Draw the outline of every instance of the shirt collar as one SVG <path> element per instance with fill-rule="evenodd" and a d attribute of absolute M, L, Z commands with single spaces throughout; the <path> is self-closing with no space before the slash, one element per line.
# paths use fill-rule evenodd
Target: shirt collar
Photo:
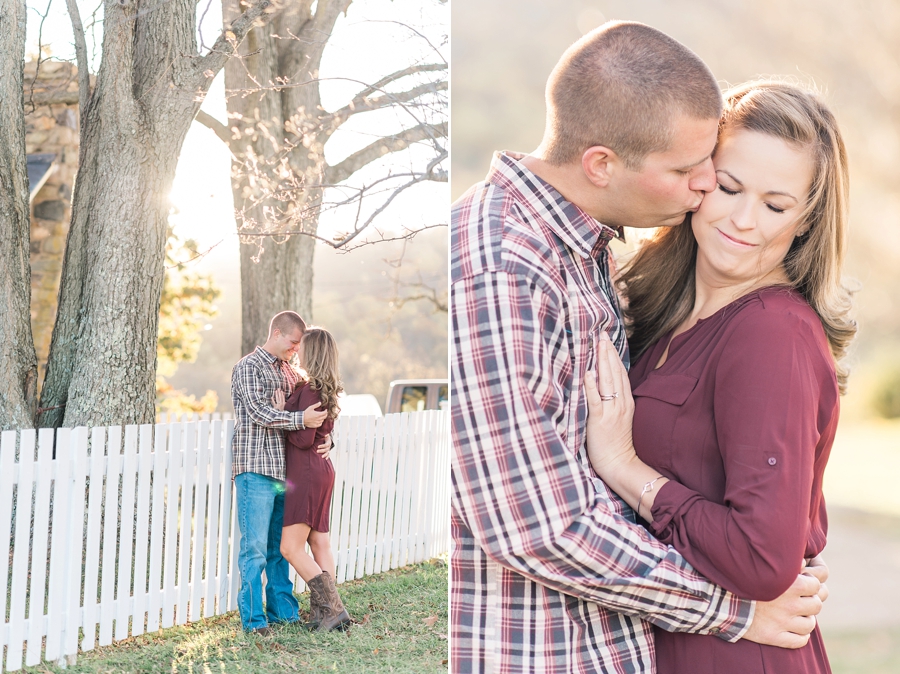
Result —
<path fill-rule="evenodd" d="M 547 223 L 554 232 L 569 246 L 583 257 L 598 257 L 613 237 L 624 241 L 624 233 L 621 227 L 613 228 L 599 222 L 573 203 L 569 202 L 551 185 L 526 168 L 521 159 L 525 156 L 520 153 L 503 151 L 495 152 L 486 181 L 517 192 L 535 215 Z"/>
<path fill-rule="evenodd" d="M 270 353 L 260 346 L 256 346 L 256 353 L 263 359 L 270 364 L 274 364 L 280 360 L 274 355 Z"/>

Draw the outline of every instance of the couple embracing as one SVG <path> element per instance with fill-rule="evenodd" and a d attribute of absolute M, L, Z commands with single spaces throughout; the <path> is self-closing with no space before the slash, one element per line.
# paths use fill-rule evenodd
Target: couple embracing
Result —
<path fill-rule="evenodd" d="M 335 476 L 329 456 L 332 445 L 330 434 L 339 411 L 338 394 L 343 390 L 340 382 L 337 345 L 331 334 L 322 328 L 308 326 L 296 312 L 284 311 L 272 318 L 266 343 L 236 363 L 232 375 L 232 396 L 236 420 L 233 442 L 233 473 L 236 495 L 237 521 L 241 534 L 239 555 L 240 587 L 237 601 L 244 631 L 267 635 L 271 624 L 300 623 L 299 609 L 289 577 L 289 563 L 310 587 L 310 619 L 304 626 L 321 631 L 344 628 L 351 620 L 335 588 L 335 564 L 329 541 L 329 513 Z M 266 602 L 263 606 L 262 573 L 266 571 Z M 291 363 L 295 356 L 302 371 L 297 371 Z M 308 543 L 312 554 L 305 552 Z"/>
<path fill-rule="evenodd" d="M 579 40 L 564 54 L 547 83 L 547 130 L 533 154 L 497 153 L 485 181 L 471 188 L 454 206 L 451 274 L 453 461 L 451 580 L 451 669 L 456 672 L 659 672 L 663 674 L 823 674 L 831 671 L 815 618 L 826 597 L 827 568 L 821 560 L 827 526 L 821 485 L 848 373 L 841 361 L 856 330 L 841 277 L 847 224 L 848 175 L 844 145 L 834 116 L 814 93 L 779 81 L 754 81 L 721 93 L 713 74 L 693 52 L 654 28 L 637 23 L 608 23 Z M 626 227 L 659 228 L 618 274 L 607 244 Z"/>

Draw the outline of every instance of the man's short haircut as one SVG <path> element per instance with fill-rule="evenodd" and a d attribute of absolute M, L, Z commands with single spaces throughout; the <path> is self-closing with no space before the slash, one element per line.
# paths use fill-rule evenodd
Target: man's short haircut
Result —
<path fill-rule="evenodd" d="M 582 37 L 565 52 L 551 74 L 546 87 L 547 122 L 543 144 L 545 159 L 551 164 L 560 165 L 579 160 L 588 148 L 601 145 L 612 149 L 631 170 L 639 170 L 648 153 L 668 150 L 673 137 L 675 120 L 680 114 L 694 119 L 718 119 L 722 110 L 722 94 L 713 74 L 701 59 L 685 46 L 658 30 L 637 22 L 608 22 Z"/>
<path fill-rule="evenodd" d="M 306 324 L 299 314 L 293 311 L 284 311 L 275 315 L 270 322 L 269 331 L 269 339 L 273 336 L 275 329 L 278 329 L 283 335 L 287 335 L 295 329 L 299 329 L 302 333 L 306 331 Z"/>

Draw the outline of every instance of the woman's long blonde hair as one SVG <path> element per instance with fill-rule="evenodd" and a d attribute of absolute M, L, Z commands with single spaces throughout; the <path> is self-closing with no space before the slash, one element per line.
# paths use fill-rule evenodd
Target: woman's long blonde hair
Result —
<path fill-rule="evenodd" d="M 816 94 L 791 83 L 758 79 L 733 88 L 725 93 L 725 108 L 719 124 L 719 136 L 736 129 L 754 131 L 781 139 L 792 145 L 809 151 L 814 163 L 813 177 L 805 208 L 797 223 L 797 230 L 803 233 L 795 237 L 783 263 L 790 283 L 806 300 L 820 318 L 833 353 L 840 392 L 846 393 L 848 370 L 841 362 L 857 330 L 856 322 L 851 318 L 851 293 L 845 285 L 842 276 L 847 239 L 849 184 L 846 150 L 835 118 Z M 676 227 L 661 228 L 637 253 L 625 268 L 618 282 L 626 298 L 626 315 L 633 358 L 637 359 L 650 346 L 689 317 L 695 301 L 695 270 L 697 245 L 689 222 Z"/>
<path fill-rule="evenodd" d="M 303 348 L 305 381 L 314 389 L 319 392 L 322 404 L 320 409 L 327 411 L 329 417 L 335 419 L 340 411 L 338 404 L 338 394 L 344 391 L 340 377 L 338 359 L 338 348 L 332 335 L 326 330 L 320 327 L 310 326 L 304 333 L 301 343 Z"/>

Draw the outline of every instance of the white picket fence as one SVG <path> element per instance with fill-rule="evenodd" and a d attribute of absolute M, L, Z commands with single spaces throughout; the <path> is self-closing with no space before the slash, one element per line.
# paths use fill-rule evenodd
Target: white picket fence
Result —
<path fill-rule="evenodd" d="M 2 673 L 46 660 L 73 663 L 76 652 L 236 609 L 238 540 L 231 475 L 232 419 L 124 427 L 8 431 L 0 435 L 0 531 L 10 531 L 10 555 L 0 560 L 0 650 Z M 331 514 L 331 536 L 339 582 L 429 559 L 446 551 L 449 544 L 449 414 L 438 410 L 407 414 L 339 419 L 332 458 L 337 476 Z"/>

